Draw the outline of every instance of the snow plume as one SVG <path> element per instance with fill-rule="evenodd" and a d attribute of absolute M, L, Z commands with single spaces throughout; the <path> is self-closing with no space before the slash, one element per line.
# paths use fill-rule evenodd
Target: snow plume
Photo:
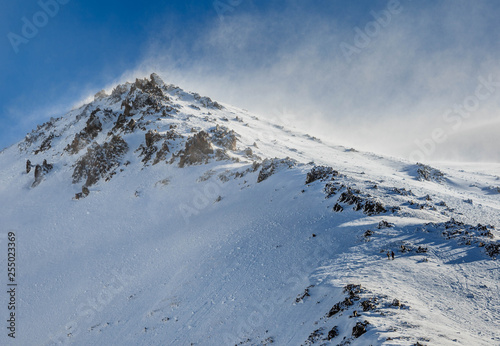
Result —
<path fill-rule="evenodd" d="M 222 21 L 215 10 L 213 17 L 196 30 L 195 39 L 171 22 L 152 36 L 149 48 L 144 53 L 144 60 L 136 70 L 127 72 L 123 78 L 156 71 L 169 83 L 177 84 L 186 89 L 195 90 L 221 101 L 240 106 L 279 122 L 283 122 L 343 145 L 405 157 L 411 160 L 430 161 L 437 159 L 499 161 L 498 137 L 483 134 L 492 132 L 492 124 L 497 130 L 500 125 L 496 121 L 500 94 L 497 90 L 500 78 L 497 59 L 498 43 L 488 35 L 496 18 L 493 9 L 499 5 L 487 1 L 475 2 L 447 2 L 425 6 L 405 0 L 390 0 L 364 5 L 363 16 L 359 17 L 360 9 L 324 1 L 315 8 L 297 1 L 290 1 L 265 13 L 254 11 L 250 2 L 242 3 L 225 13 Z M 472 99 L 483 80 L 490 80 L 490 86 L 479 91 L 482 96 Z M 457 113 L 457 107 L 465 108 L 467 112 Z"/>

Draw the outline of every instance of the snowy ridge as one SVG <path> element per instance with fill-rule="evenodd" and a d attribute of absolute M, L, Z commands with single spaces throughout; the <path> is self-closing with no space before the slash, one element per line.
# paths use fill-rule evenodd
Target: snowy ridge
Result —
<path fill-rule="evenodd" d="M 476 173 L 443 165 L 433 167 L 344 148 L 269 122 L 253 114 L 165 83 L 154 73 L 148 78 L 117 86 L 110 95 L 100 91 L 90 103 L 39 126 L 22 141 L 0 153 L 0 221 L 4 229 L 17 231 L 19 279 L 18 329 L 15 341 L 0 334 L 0 344 L 152 345 L 500 345 L 499 254 L 500 179 L 498 167 L 486 166 Z"/>

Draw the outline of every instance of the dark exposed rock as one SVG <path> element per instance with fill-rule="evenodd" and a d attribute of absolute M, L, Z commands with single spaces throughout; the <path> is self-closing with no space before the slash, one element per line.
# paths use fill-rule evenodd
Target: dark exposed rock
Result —
<path fill-rule="evenodd" d="M 102 178 L 108 180 L 115 174 L 114 170 L 120 165 L 120 161 L 123 156 L 128 150 L 128 145 L 120 136 L 113 136 L 111 140 L 101 145 L 94 143 L 87 149 L 87 153 L 84 155 L 76 162 L 73 174 L 73 183 L 77 183 L 86 178 L 85 186 L 91 186 Z"/>
<path fill-rule="evenodd" d="M 461 227 L 465 225 L 463 222 L 455 220 L 456 219 L 452 218 L 450 220 L 444 223 L 444 225 L 445 229 L 449 229 L 454 228 Z"/>
<path fill-rule="evenodd" d="M 320 340 L 324 333 L 323 332 L 323 328 L 319 328 L 310 334 L 305 344 L 307 345 L 311 345 L 315 343 Z"/>
<path fill-rule="evenodd" d="M 137 127 L 137 123 L 135 119 L 130 119 L 130 120 L 124 127 L 124 133 L 130 133 L 134 132 L 134 131 Z"/>
<path fill-rule="evenodd" d="M 347 190 L 340 195 L 338 202 L 345 203 L 350 205 L 355 204 L 361 204 L 362 200 L 360 196 L 359 198 L 360 191 L 356 189 L 352 189 L 348 186 Z"/>
<path fill-rule="evenodd" d="M 43 177 L 43 173 L 42 168 L 40 165 L 36 165 L 34 174 L 35 180 L 32 185 L 32 187 L 36 187 L 41 181 Z"/>
<path fill-rule="evenodd" d="M 338 327 L 336 326 L 335 326 L 328 332 L 327 339 L 328 340 L 330 340 L 334 338 L 339 335 Z"/>
<path fill-rule="evenodd" d="M 333 208 L 333 211 L 337 212 L 341 212 L 343 211 L 343 207 L 338 203 L 336 203 Z"/>
<path fill-rule="evenodd" d="M 219 109 L 220 111 L 224 107 L 215 101 L 213 101 L 208 97 L 201 97 L 199 94 L 195 93 L 193 95 L 195 99 L 196 100 L 201 103 L 204 107 L 208 108 L 212 108 Z"/>
<path fill-rule="evenodd" d="M 341 311 L 343 311 L 354 304 L 354 302 L 360 299 L 359 295 L 363 292 L 361 285 L 349 284 L 344 287 L 343 292 L 349 295 L 344 300 L 335 304 L 330 310 L 325 317 L 329 318 Z"/>
<path fill-rule="evenodd" d="M 149 130 L 145 135 L 145 144 L 141 144 L 137 150 L 141 152 L 139 156 L 143 156 L 142 162 L 148 163 L 155 153 L 156 155 L 153 161 L 153 165 L 163 161 L 167 162 L 167 154 L 170 153 L 170 141 L 174 142 L 178 138 L 182 137 L 176 133 L 175 130 L 171 129 L 166 133 L 160 133 L 155 130 Z M 172 161 L 174 158 L 172 156 Z M 161 141 L 161 145 L 159 144 Z"/>
<path fill-rule="evenodd" d="M 417 179 L 421 180 L 438 182 L 442 182 L 444 179 L 444 174 L 440 171 L 427 165 L 421 164 L 423 163 L 417 163 Z"/>
<path fill-rule="evenodd" d="M 132 84 L 128 84 L 130 88 L 127 95 L 124 97 L 126 90 L 122 91 L 121 96 L 115 100 L 117 101 L 122 99 L 121 108 L 124 109 L 123 114 L 125 117 L 129 117 L 142 111 L 147 114 L 157 113 L 161 111 L 167 112 L 167 107 L 163 106 L 162 102 L 169 101 L 168 96 L 163 93 L 164 83 L 156 74 L 152 74 L 150 78 L 138 79 Z M 121 124 L 117 124 L 114 128 L 120 128 Z M 172 107 L 168 107 L 170 111 Z"/>
<path fill-rule="evenodd" d="M 325 185 L 324 189 L 325 195 L 326 193 L 326 198 L 329 198 L 337 193 L 337 192 L 345 187 L 346 186 L 337 181 L 336 182 L 332 176 L 332 180 L 327 182 Z"/>
<path fill-rule="evenodd" d="M 153 73 L 150 75 L 150 79 L 145 78 L 143 79 L 136 79 L 134 86 L 138 89 L 145 93 L 160 97 L 164 97 L 168 101 L 168 97 L 163 92 L 161 86 L 163 82 L 157 74 Z"/>
<path fill-rule="evenodd" d="M 295 302 L 298 303 L 303 301 L 305 297 L 309 297 L 310 296 L 309 291 L 309 289 L 314 287 L 314 285 L 311 285 L 307 287 L 302 294 L 298 295 Z"/>
<path fill-rule="evenodd" d="M 69 145 L 65 148 L 65 151 L 67 151 L 71 154 L 75 154 L 77 153 L 87 145 L 89 144 L 89 142 L 86 138 L 85 136 L 81 137 L 80 133 L 76 133 L 74 138 L 71 144 L 67 144 Z"/>
<path fill-rule="evenodd" d="M 309 184 L 315 181 L 320 180 L 324 180 L 330 177 L 334 177 L 339 175 L 338 171 L 334 171 L 332 167 L 322 166 L 316 166 L 311 169 L 311 171 L 307 173 L 306 180 L 305 184 Z"/>
<path fill-rule="evenodd" d="M 261 165 L 262 164 L 256 161 L 254 161 L 253 160 L 252 165 L 251 171 L 254 172 L 256 172 L 260 167 Z"/>
<path fill-rule="evenodd" d="M 97 113 L 101 111 L 100 108 L 96 108 L 91 114 L 86 122 L 86 126 L 83 130 L 76 134 L 71 144 L 68 145 L 64 150 L 71 154 L 75 154 L 77 153 L 86 146 L 94 139 L 95 139 L 102 130 L 102 125 L 97 114 Z"/>
<path fill-rule="evenodd" d="M 184 167 L 185 165 L 200 164 L 198 163 L 208 162 L 208 160 L 213 151 L 211 143 L 209 141 L 209 137 L 207 133 L 202 131 L 189 138 L 186 142 L 184 151 L 181 153 L 180 158 L 179 167 Z"/>
<path fill-rule="evenodd" d="M 111 95 L 111 99 L 113 102 L 117 102 L 121 100 L 126 94 L 129 91 L 130 83 L 124 83 L 126 84 L 121 84 L 115 87 L 112 91 Z"/>
<path fill-rule="evenodd" d="M 155 130 L 149 130 L 145 135 L 145 139 L 146 147 L 150 148 L 151 147 L 152 147 L 154 143 L 161 139 L 161 137 L 157 131 Z"/>
<path fill-rule="evenodd" d="M 260 171 L 258 176 L 257 183 L 259 183 L 265 180 L 271 176 L 276 173 L 279 168 L 292 168 L 296 163 L 296 161 L 287 157 L 288 158 L 282 159 L 275 158 L 273 159 L 267 159 L 262 162 L 262 167 Z"/>
<path fill-rule="evenodd" d="M 428 232 L 432 230 L 441 232 L 442 236 L 449 240 L 453 239 L 457 241 L 458 244 L 463 245 L 470 245 L 475 244 L 480 247 L 484 247 L 487 254 L 491 257 L 496 257 L 499 253 L 500 243 L 490 240 L 495 237 L 492 232 L 495 228 L 495 226 L 479 224 L 475 226 L 458 221 L 452 218 L 448 221 L 443 223 L 427 223 L 421 230 Z"/>
<path fill-rule="evenodd" d="M 401 307 L 402 304 L 401 303 L 398 299 L 394 298 L 391 304 L 391 305 L 397 307 Z"/>
<path fill-rule="evenodd" d="M 42 164 L 42 169 L 44 174 L 48 173 L 49 171 L 53 169 L 53 165 L 46 162 L 48 161 L 44 160 Z"/>
<path fill-rule="evenodd" d="M 327 314 L 326 317 L 329 318 L 341 311 L 343 310 L 343 306 L 340 305 L 343 303 L 339 302 L 334 305 Z"/>
<path fill-rule="evenodd" d="M 375 298 L 370 298 L 372 299 L 368 299 L 361 302 L 360 304 L 363 309 L 363 311 L 370 311 L 375 309 L 377 305 L 377 299 Z"/>
<path fill-rule="evenodd" d="M 493 233 L 490 231 L 494 228 L 492 226 L 488 226 L 480 224 L 478 224 L 475 228 L 475 230 L 477 230 L 481 236 L 485 236 L 489 238 L 493 239 L 494 237 Z"/>
<path fill-rule="evenodd" d="M 368 231 L 365 231 L 363 235 L 365 238 L 370 237 L 374 234 L 374 232 L 370 230 L 366 230 Z"/>
<path fill-rule="evenodd" d="M 47 139 L 46 134 L 50 132 L 55 126 L 56 121 L 60 119 L 60 118 L 55 119 L 51 117 L 50 121 L 49 121 L 41 125 L 38 125 L 36 129 L 32 130 L 31 133 L 27 134 L 25 138 L 22 142 L 18 144 L 19 151 L 25 151 L 40 139 L 40 137 L 45 137 L 44 141 L 48 142 L 44 145 L 42 142 L 42 146 L 48 146 L 50 149 L 50 142 L 53 138 Z M 56 136 L 54 135 L 53 139 Z"/>
<path fill-rule="evenodd" d="M 377 228 L 379 229 L 383 229 L 392 227 L 394 226 L 385 220 L 381 220 L 383 221 L 380 221 Z"/>
<path fill-rule="evenodd" d="M 34 187 L 38 186 L 43 179 L 43 176 L 48 173 L 53 169 L 53 165 L 46 162 L 48 161 L 44 160 L 42 164 L 43 165 L 36 165 L 34 175 L 35 179 L 33 183 L 32 182 L 32 187 Z"/>
<path fill-rule="evenodd" d="M 427 253 L 428 250 L 427 247 L 424 247 L 418 246 L 418 249 L 417 247 L 416 253 Z"/>
<path fill-rule="evenodd" d="M 74 199 L 78 200 L 87 197 L 89 194 L 89 190 L 86 186 L 82 186 L 82 191 L 78 193 L 76 193 Z"/>
<path fill-rule="evenodd" d="M 28 159 L 26 163 L 26 174 L 29 174 L 31 170 L 32 166 L 33 167 L 30 160 Z"/>
<path fill-rule="evenodd" d="M 363 208 L 363 212 L 368 215 L 373 215 L 377 214 L 384 213 L 387 211 L 380 202 L 377 201 L 367 200 Z"/>
<path fill-rule="evenodd" d="M 236 150 L 237 138 L 236 134 L 233 130 L 229 130 L 223 126 L 217 125 L 216 128 L 210 131 L 211 135 L 211 139 L 212 143 L 223 148 L 229 150 L 234 151 Z"/>
<path fill-rule="evenodd" d="M 76 133 L 74 138 L 71 144 L 68 144 L 65 149 L 65 151 L 67 151 L 71 154 L 75 154 L 77 153 L 89 143 L 85 138 L 86 137 L 81 137 L 80 133 Z"/>
<path fill-rule="evenodd" d="M 79 192 L 75 194 L 75 198 L 73 199 L 80 199 L 84 198 L 88 196 L 90 192 L 88 188 L 89 187 L 84 186 L 82 186 L 82 192 Z"/>
<path fill-rule="evenodd" d="M 253 152 L 251 148 L 246 148 L 244 152 L 245 156 L 246 156 L 251 158 L 253 156 Z"/>
<path fill-rule="evenodd" d="M 390 212 L 393 213 L 395 213 L 401 210 L 401 207 L 399 206 L 392 206 L 388 207 Z"/>
<path fill-rule="evenodd" d="M 122 102 L 120 109 L 124 109 L 123 114 L 126 117 L 128 117 L 132 115 L 131 113 L 132 107 L 128 98 Z"/>
<path fill-rule="evenodd" d="M 95 139 L 99 133 L 100 132 L 102 131 L 102 125 L 97 114 L 100 110 L 100 108 L 98 108 L 92 112 L 89 118 L 86 123 L 86 126 L 83 131 L 88 135 L 90 139 Z"/>
<path fill-rule="evenodd" d="M 357 204 L 356 202 L 353 208 L 353 210 L 358 211 L 363 209 L 363 203 L 359 202 Z"/>
<path fill-rule="evenodd" d="M 352 334 L 355 338 L 357 338 L 364 334 L 367 330 L 367 326 L 369 325 L 369 322 L 365 320 L 364 322 L 357 322 L 355 326 L 353 327 Z"/>
<path fill-rule="evenodd" d="M 493 258 L 497 258 L 500 254 L 500 243 L 490 243 L 486 245 L 485 246 L 485 250 L 488 255 Z"/>
<path fill-rule="evenodd" d="M 360 284 L 349 284 L 345 286 L 343 290 L 344 293 L 348 293 L 349 297 L 353 299 L 359 299 L 359 294 L 361 294 L 363 290 Z"/>
<path fill-rule="evenodd" d="M 46 137 L 38 149 L 34 151 L 34 154 L 37 155 L 38 153 L 43 152 L 51 148 L 51 143 L 54 138 L 55 138 L 54 134 L 50 134 L 50 135 Z"/>
<path fill-rule="evenodd" d="M 162 145 L 158 151 L 156 152 L 156 156 L 153 162 L 153 165 L 166 160 L 166 156 L 169 151 L 168 142 L 166 141 L 165 140 L 162 144 Z"/>
<path fill-rule="evenodd" d="M 124 128 L 124 126 L 127 122 L 127 116 L 124 111 L 124 113 L 119 115 L 116 121 L 112 130 L 112 132 L 116 132 Z"/>
<path fill-rule="evenodd" d="M 217 161 L 230 160 L 231 158 L 227 153 L 225 150 L 221 149 L 216 149 L 215 154 L 215 158 Z"/>
<path fill-rule="evenodd" d="M 37 132 L 36 133 L 34 129 L 32 132 L 26 135 L 23 141 L 18 144 L 18 147 L 20 151 L 25 151 L 30 147 L 38 140 L 41 135 L 42 137 L 42 133 Z"/>
<path fill-rule="evenodd" d="M 413 192 L 410 190 L 406 190 L 406 188 L 402 188 L 400 189 L 396 187 L 394 187 L 393 190 L 394 192 L 403 196 L 414 196 Z"/>
<path fill-rule="evenodd" d="M 168 105 L 167 105 L 163 108 L 162 113 L 162 117 L 166 118 L 167 117 L 174 117 L 169 113 L 178 113 L 178 110 Z"/>

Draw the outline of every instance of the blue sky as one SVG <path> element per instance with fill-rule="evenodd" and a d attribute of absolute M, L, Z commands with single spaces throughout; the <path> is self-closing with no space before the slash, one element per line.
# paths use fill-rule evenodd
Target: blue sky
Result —
<path fill-rule="evenodd" d="M 281 121 L 347 145 L 407 157 L 430 138 L 434 129 L 439 128 L 448 134 L 448 140 L 434 149 L 431 157 L 469 160 L 478 154 L 467 151 L 467 147 L 481 148 L 484 161 L 500 160 L 498 152 L 490 148 L 499 146 L 493 129 L 498 129 L 500 91 L 494 91 L 465 117 L 458 114 L 443 116 L 447 110 L 470 100 L 478 86 L 480 78 L 500 81 L 498 41 L 500 4 L 494 1 L 353 1 L 349 0 L 283 1 L 224 0 L 218 1 L 115 1 L 41 0 L 50 9 L 45 11 L 38 1 L 6 1 L 0 22 L 0 32 L 4 33 L 0 50 L 0 122 L 0 148 L 22 140 L 27 132 L 52 116 L 61 116 L 74 105 L 101 89 L 157 71 L 166 81 Z M 20 43 L 11 43 L 12 37 L 23 37 L 23 17 L 31 23 L 38 20 L 38 32 Z M 45 16 L 41 11 L 58 12 Z"/>

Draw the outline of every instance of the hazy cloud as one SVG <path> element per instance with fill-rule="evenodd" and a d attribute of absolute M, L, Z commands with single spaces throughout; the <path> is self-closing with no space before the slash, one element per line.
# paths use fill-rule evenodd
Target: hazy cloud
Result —
<path fill-rule="evenodd" d="M 479 77 L 500 81 L 497 54 L 499 50 L 493 30 L 498 6 L 493 2 L 446 1 L 435 4 L 431 2 L 417 3 L 401 0 L 399 11 L 387 17 L 388 6 L 386 2 L 378 2 L 376 7 L 366 8 L 366 16 L 359 19 L 342 20 L 328 11 L 309 11 L 307 4 L 291 1 L 282 8 L 262 13 L 246 12 L 244 3 L 220 21 L 216 14 L 203 28 L 195 40 L 171 24 L 153 35 L 143 61 L 136 70 L 125 73 L 122 79 L 130 79 L 156 71 L 169 82 L 280 121 L 286 121 L 305 131 L 347 146 L 406 157 L 418 148 L 416 140 L 425 142 L 435 128 L 443 129 L 448 139 L 440 144 L 424 159 L 499 160 L 499 140 L 494 136 L 483 136 L 480 124 L 495 122 L 498 118 L 500 90 L 491 92 L 455 131 L 453 121 L 444 119 L 443 114 L 475 93 Z M 354 46 L 357 52 L 347 57 L 341 44 Z M 359 32 L 364 33 L 369 39 L 362 42 Z M 379 29 L 375 30 L 376 17 L 380 17 Z"/>

